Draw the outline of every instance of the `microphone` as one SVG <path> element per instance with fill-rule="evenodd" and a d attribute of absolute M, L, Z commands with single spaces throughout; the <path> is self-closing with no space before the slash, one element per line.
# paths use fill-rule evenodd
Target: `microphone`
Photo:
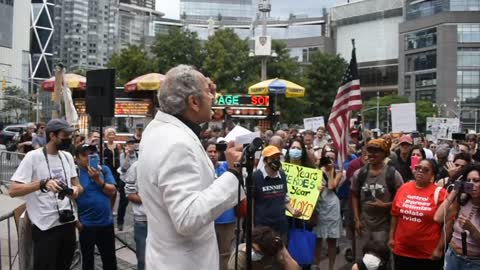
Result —
<path fill-rule="evenodd" d="M 245 147 L 245 153 L 246 157 L 252 157 L 255 153 L 263 144 L 263 142 L 261 138 L 257 137 L 255 138 L 254 138 L 252 142 Z"/>
<path fill-rule="evenodd" d="M 468 253 L 467 248 L 467 234 L 464 230 L 461 234 L 462 246 L 462 252 L 464 256 L 467 256 Z"/>

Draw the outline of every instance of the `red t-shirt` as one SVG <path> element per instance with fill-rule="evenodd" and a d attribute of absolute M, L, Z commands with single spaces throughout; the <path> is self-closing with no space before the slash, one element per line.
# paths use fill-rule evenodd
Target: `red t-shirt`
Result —
<path fill-rule="evenodd" d="M 435 204 L 434 195 L 436 189 L 436 185 L 432 183 L 427 188 L 421 189 L 417 188 L 414 181 L 410 181 L 399 188 L 392 203 L 392 207 L 391 214 L 398 217 L 398 222 L 394 238 L 395 242 L 394 247 L 394 254 L 401 256 L 413 258 L 424 259 L 430 258 L 440 239 L 441 235 L 441 228 L 440 224 L 436 223 L 433 218 L 436 211 L 446 197 L 446 190 L 442 188 L 439 193 L 437 205 Z"/>

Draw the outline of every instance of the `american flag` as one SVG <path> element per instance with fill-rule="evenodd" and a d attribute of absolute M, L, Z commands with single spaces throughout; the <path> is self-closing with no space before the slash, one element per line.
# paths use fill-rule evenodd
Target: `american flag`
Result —
<path fill-rule="evenodd" d="M 347 154 L 349 129 L 350 125 L 350 117 L 352 111 L 362 109 L 362 103 L 357 63 L 356 59 L 355 48 L 353 48 L 351 60 L 349 65 L 343 76 L 341 85 L 338 90 L 327 124 L 327 128 L 332 138 L 335 147 L 338 151 L 338 163 L 342 166 Z"/>

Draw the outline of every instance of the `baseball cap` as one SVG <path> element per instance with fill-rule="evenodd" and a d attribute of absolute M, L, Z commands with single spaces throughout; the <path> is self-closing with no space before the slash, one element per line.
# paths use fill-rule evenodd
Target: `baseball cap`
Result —
<path fill-rule="evenodd" d="M 135 139 L 131 138 L 130 138 L 126 140 L 126 144 L 135 144 L 137 141 Z"/>
<path fill-rule="evenodd" d="M 265 157 L 270 157 L 277 154 L 281 154 L 280 150 L 275 146 L 270 145 L 270 146 L 265 147 L 263 151 L 262 152 L 262 156 Z"/>
<path fill-rule="evenodd" d="M 399 144 L 406 143 L 410 144 L 411 146 L 413 143 L 413 142 L 412 138 L 408 135 L 402 135 L 402 136 L 399 141 Z"/>
<path fill-rule="evenodd" d="M 78 146 L 75 151 L 75 154 L 78 155 L 88 152 L 94 153 L 98 152 L 98 150 L 96 146 L 91 144 L 83 144 L 79 146 Z"/>
<path fill-rule="evenodd" d="M 71 127 L 69 123 L 66 121 L 62 119 L 53 119 L 49 121 L 46 126 L 46 133 L 53 132 L 57 131 L 62 130 L 68 133 L 70 133 L 76 130 L 75 128 Z"/>

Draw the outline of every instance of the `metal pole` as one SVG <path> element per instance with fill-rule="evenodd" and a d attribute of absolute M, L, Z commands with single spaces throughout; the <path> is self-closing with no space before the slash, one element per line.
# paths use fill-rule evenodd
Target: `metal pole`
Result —
<path fill-rule="evenodd" d="M 261 61 L 261 81 L 263 81 L 267 79 L 267 58 L 264 56 L 262 56 Z M 262 11 L 262 35 L 265 36 L 267 35 L 267 13 L 266 11 Z"/>
<path fill-rule="evenodd" d="M 262 57 L 261 60 L 261 81 L 267 80 L 267 59 L 266 57 Z"/>
<path fill-rule="evenodd" d="M 475 109 L 475 121 L 474 126 L 475 134 L 477 131 L 477 121 L 478 113 L 478 109 Z"/>
<path fill-rule="evenodd" d="M 379 127 L 379 101 L 380 97 L 379 95 L 379 91 L 377 91 L 377 102 L 376 107 L 377 105 L 376 110 L 376 128 L 378 131 Z"/>

